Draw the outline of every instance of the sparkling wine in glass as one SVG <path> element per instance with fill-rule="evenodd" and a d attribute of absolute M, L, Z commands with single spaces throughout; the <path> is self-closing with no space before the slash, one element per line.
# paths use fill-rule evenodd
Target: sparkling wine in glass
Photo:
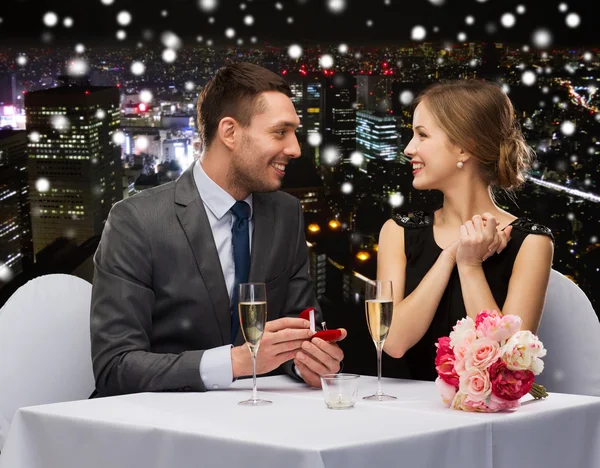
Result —
<path fill-rule="evenodd" d="M 239 285 L 239 300 L 238 305 L 240 325 L 244 338 L 252 356 L 253 360 L 253 391 L 250 399 L 239 402 L 240 405 L 261 406 L 273 403 L 267 400 L 259 399 L 257 394 L 256 371 L 256 360 L 257 354 L 263 334 L 267 318 L 267 310 L 266 291 L 264 283 L 243 283 Z"/>
<path fill-rule="evenodd" d="M 365 295 L 365 303 L 366 317 L 369 330 L 376 347 L 377 353 L 378 385 L 377 393 L 363 398 L 367 400 L 386 401 L 396 399 L 396 397 L 389 395 L 383 393 L 381 386 L 381 366 L 383 345 L 388 334 L 392 319 L 393 309 L 393 300 L 392 285 L 391 281 L 374 281 L 376 282 L 366 284 Z"/>

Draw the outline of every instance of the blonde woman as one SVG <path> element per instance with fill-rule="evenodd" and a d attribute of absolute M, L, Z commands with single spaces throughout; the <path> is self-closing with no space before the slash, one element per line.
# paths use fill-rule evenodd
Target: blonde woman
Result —
<path fill-rule="evenodd" d="M 474 318 L 483 308 L 521 316 L 524 328 L 536 332 L 542 314 L 553 256 L 553 238 L 549 229 L 526 218 L 518 218 L 498 207 L 493 196 L 494 189 L 514 189 L 521 185 L 533 153 L 520 132 L 511 101 L 498 85 L 481 81 L 461 81 L 433 85 L 418 97 L 413 117 L 413 137 L 403 152 L 411 159 L 414 177 L 413 186 L 418 190 L 437 189 L 443 193 L 444 204 L 438 211 L 396 215 L 386 222 L 380 233 L 377 278 L 392 280 L 394 291 L 394 316 L 384 350 L 391 357 L 404 357 L 412 379 L 434 380 L 436 375 L 434 362 L 437 338 L 448 335 L 456 321 L 467 316 Z"/>

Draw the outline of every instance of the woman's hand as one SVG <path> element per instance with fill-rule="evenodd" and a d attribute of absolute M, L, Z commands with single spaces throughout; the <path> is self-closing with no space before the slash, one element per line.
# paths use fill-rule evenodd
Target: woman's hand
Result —
<path fill-rule="evenodd" d="M 460 241 L 456 254 L 456 261 L 459 266 L 468 266 L 479 267 L 484 261 L 495 253 L 500 253 L 506 246 L 510 238 L 511 227 L 501 231 L 497 230 L 498 223 L 494 216 L 485 212 L 483 216 L 477 215 L 460 227 L 461 234 Z"/>

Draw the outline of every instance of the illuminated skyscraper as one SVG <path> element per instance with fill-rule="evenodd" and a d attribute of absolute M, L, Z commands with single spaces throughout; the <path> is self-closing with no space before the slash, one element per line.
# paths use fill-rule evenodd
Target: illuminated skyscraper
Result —
<path fill-rule="evenodd" d="M 119 127 L 119 93 L 116 87 L 62 86 L 56 88 L 28 93 L 25 97 L 28 133 L 30 140 L 28 149 L 29 159 L 29 179 L 34 249 L 35 255 L 58 238 L 66 237 L 80 244 L 94 236 L 100 235 L 112 205 L 122 199 L 121 148 L 112 141 Z"/>
<path fill-rule="evenodd" d="M 322 77 L 311 75 L 296 74 L 286 76 L 286 80 L 290 86 L 293 94 L 291 98 L 301 122 L 300 126 L 297 131 L 298 137 L 303 141 L 309 133 L 317 133 L 322 134 L 323 130 L 324 110 L 324 86 Z"/>
<path fill-rule="evenodd" d="M 392 86 L 395 79 L 391 76 L 360 75 L 356 76 L 357 92 L 356 98 L 357 102 L 357 109 L 364 110 L 368 110 L 382 112 L 388 112 L 393 109 L 392 96 Z"/>
<path fill-rule="evenodd" d="M 27 140 L 25 131 L 0 130 L 0 271 L 0 287 L 11 279 L 25 270 L 31 265 L 33 252 L 31 230 L 27 170 Z"/>
<path fill-rule="evenodd" d="M 396 159 L 398 151 L 398 133 L 395 119 L 391 116 L 387 114 L 361 110 L 356 113 L 356 135 L 357 149 L 362 152 L 366 159 L 371 159 L 391 161 Z"/>
<path fill-rule="evenodd" d="M 350 153 L 356 149 L 356 112 L 355 108 L 356 92 L 355 81 L 353 77 L 345 76 L 340 73 L 330 80 L 325 92 L 325 139 L 326 143 L 336 145 L 342 153 L 346 158 Z"/>

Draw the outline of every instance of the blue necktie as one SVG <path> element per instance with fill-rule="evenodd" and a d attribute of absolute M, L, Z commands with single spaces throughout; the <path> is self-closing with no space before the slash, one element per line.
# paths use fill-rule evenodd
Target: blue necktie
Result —
<path fill-rule="evenodd" d="M 234 214 L 235 218 L 232 228 L 232 237 L 235 277 L 232 299 L 231 328 L 231 342 L 234 343 L 236 337 L 239 329 L 238 298 L 239 292 L 239 284 L 248 282 L 250 266 L 249 220 L 251 212 L 249 204 L 243 201 L 237 201 L 230 210 Z"/>

